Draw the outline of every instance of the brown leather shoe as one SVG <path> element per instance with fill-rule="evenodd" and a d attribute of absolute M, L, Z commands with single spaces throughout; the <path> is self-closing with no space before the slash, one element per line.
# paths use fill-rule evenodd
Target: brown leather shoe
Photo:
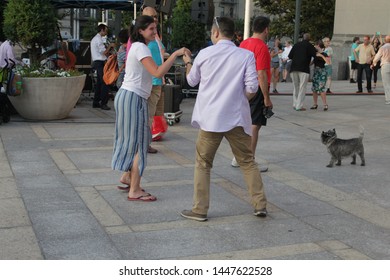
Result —
<path fill-rule="evenodd" d="M 150 153 L 154 154 L 158 152 L 158 150 L 153 148 L 150 146 L 148 148 L 148 153 Z"/>

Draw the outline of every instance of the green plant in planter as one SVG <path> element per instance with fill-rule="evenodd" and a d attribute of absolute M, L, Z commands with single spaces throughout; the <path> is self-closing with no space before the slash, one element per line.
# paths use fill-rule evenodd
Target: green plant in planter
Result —
<path fill-rule="evenodd" d="M 9 39 L 14 42 L 18 42 L 27 47 L 29 52 L 29 56 L 32 64 L 38 63 L 38 59 L 41 53 L 41 48 L 51 46 L 57 35 L 57 26 L 58 18 L 55 9 L 49 0 L 9 0 L 4 11 L 4 16 L 3 31 L 7 39 Z"/>
<path fill-rule="evenodd" d="M 16 66 L 16 67 L 15 71 L 17 75 L 19 75 L 23 77 L 66 77 L 79 76 L 85 74 L 81 72 L 76 70 L 65 70 L 63 69 L 53 70 L 41 67 L 34 66 L 28 67 L 30 66 Z"/>

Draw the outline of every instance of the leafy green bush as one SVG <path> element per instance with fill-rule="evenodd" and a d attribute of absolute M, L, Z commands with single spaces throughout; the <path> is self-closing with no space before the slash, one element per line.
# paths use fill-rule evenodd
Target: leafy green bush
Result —
<path fill-rule="evenodd" d="M 4 11 L 4 17 L 3 32 L 7 38 L 14 42 L 18 42 L 29 48 L 29 53 L 32 63 L 36 63 L 41 52 L 41 48 L 50 46 L 57 35 L 57 25 L 58 19 L 54 8 L 49 0 L 9 0 Z"/>

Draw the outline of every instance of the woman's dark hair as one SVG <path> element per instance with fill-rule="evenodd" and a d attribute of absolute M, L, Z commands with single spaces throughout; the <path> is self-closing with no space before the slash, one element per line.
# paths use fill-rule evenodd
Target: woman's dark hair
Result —
<path fill-rule="evenodd" d="M 140 33 L 139 31 L 142 30 L 146 30 L 150 24 L 154 23 L 154 18 L 150 16 L 145 16 L 143 15 L 136 18 L 134 25 L 131 25 L 130 28 L 129 32 L 130 34 L 130 39 L 132 43 L 136 42 L 140 42 L 145 43 L 145 39 L 144 38 Z"/>
<path fill-rule="evenodd" d="M 354 37 L 353 40 L 354 43 L 359 40 L 359 37 Z"/>
<path fill-rule="evenodd" d="M 123 44 L 127 43 L 127 42 L 129 38 L 129 30 L 125 29 L 123 29 L 119 32 L 118 37 L 118 39 L 121 44 Z"/>

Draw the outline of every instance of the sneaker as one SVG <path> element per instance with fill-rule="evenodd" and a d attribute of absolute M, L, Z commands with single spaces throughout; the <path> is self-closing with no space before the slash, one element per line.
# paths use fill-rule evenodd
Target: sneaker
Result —
<path fill-rule="evenodd" d="M 111 108 L 105 104 L 103 104 L 103 106 L 102 104 L 100 108 L 103 110 L 111 110 Z"/>
<path fill-rule="evenodd" d="M 240 166 L 236 160 L 234 156 L 231 163 L 232 168 L 233 167 L 240 167 Z"/>
<path fill-rule="evenodd" d="M 180 214 L 181 216 L 185 218 L 194 220 L 202 222 L 208 220 L 207 215 L 199 214 L 197 214 L 193 212 L 190 210 L 183 210 Z"/>
<path fill-rule="evenodd" d="M 266 217 L 268 213 L 266 208 L 262 208 L 264 209 L 256 210 L 255 208 L 253 215 L 258 217 L 262 217 L 262 218 Z"/>
<path fill-rule="evenodd" d="M 385 103 L 386 105 L 390 105 L 390 101 L 386 101 Z"/>

